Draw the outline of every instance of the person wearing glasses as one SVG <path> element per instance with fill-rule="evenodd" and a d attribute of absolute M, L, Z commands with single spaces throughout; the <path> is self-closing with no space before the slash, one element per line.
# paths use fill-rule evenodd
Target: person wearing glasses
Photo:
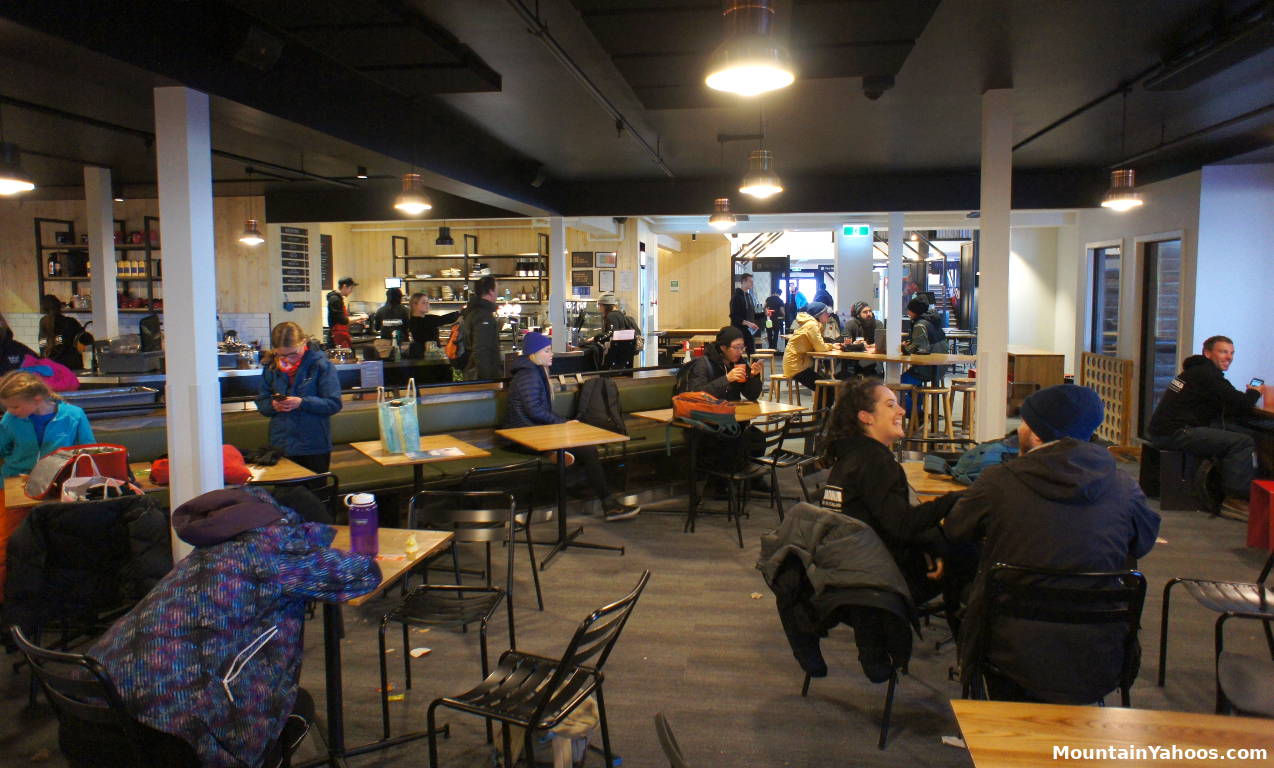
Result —
<path fill-rule="evenodd" d="M 325 354 L 308 346 L 309 339 L 300 326 L 293 322 L 283 322 L 273 328 L 271 334 L 271 349 L 265 357 L 260 390 L 256 402 L 259 413 L 270 418 L 269 431 L 270 444 L 282 449 L 286 457 L 316 473 L 327 472 L 330 466 L 331 442 L 330 417 L 342 409 L 341 390 L 337 373 Z"/>

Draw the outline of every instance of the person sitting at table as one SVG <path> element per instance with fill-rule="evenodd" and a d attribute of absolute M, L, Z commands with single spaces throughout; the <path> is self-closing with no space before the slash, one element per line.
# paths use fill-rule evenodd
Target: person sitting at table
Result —
<path fill-rule="evenodd" d="M 990 568 L 998 563 L 1079 573 L 1114 571 L 1131 567 L 1155 545 L 1161 518 L 1148 504 L 1133 475 L 1120 471 L 1108 449 L 1089 440 L 1104 418 L 1101 398 L 1090 388 L 1063 384 L 1036 391 L 1023 402 L 1018 433 L 1021 455 L 1008 463 L 987 467 L 946 516 L 943 530 L 950 543 L 981 543 L 981 562 L 958 637 L 963 669 L 969 670 L 979 649 L 981 617 L 985 610 L 985 582 Z M 1095 702 L 1115 688 L 1122 667 L 1126 626 L 1039 624 L 1007 617 L 997 622 L 988 646 L 998 674 L 984 675 L 991 699 L 1079 704 Z"/>
<path fill-rule="evenodd" d="M 270 419 L 269 434 L 270 443 L 282 449 L 286 457 L 317 474 L 329 471 L 332 447 L 330 417 L 342 410 L 341 389 L 337 373 L 324 352 L 309 348 L 307 335 L 296 323 L 288 321 L 276 325 L 271 332 L 271 349 L 264 357 L 259 394 L 255 401 L 259 412 Z"/>
<path fill-rule="evenodd" d="M 814 368 L 814 359 L 809 353 L 814 352 L 824 352 L 842 347 L 837 343 L 829 344 L 824 341 L 822 334 L 823 325 L 830 314 L 830 310 L 821 302 L 809 302 L 803 311 L 798 312 L 793 323 L 791 336 L 784 352 L 783 363 L 783 373 L 811 390 L 815 389 L 815 382 L 819 377 Z"/>
<path fill-rule="evenodd" d="M 824 463 L 831 467 L 822 494 L 823 506 L 861 520 L 877 532 L 896 561 L 918 605 L 942 591 L 944 574 L 952 585 L 966 579 L 977 560 L 967 550 L 953 553 L 939 523 L 959 498 L 959 493 L 950 493 L 929 502 L 915 504 L 903 467 L 895 460 L 891 447 L 906 434 L 903 429 L 903 411 L 894 393 L 878 379 L 856 376 L 840 384 L 823 447 Z"/>
<path fill-rule="evenodd" d="M 874 349 L 877 328 L 884 325 L 879 324 L 869 303 L 865 301 L 858 301 L 852 305 L 850 318 L 846 324 L 844 332 L 845 338 L 853 342 L 861 339 L 864 347 Z M 852 373 L 882 378 L 877 362 L 871 361 L 857 361 L 849 361 L 854 367 Z"/>
<path fill-rule="evenodd" d="M 528 332 L 523 338 L 522 355 L 514 360 L 509 384 L 504 429 L 573 422 L 553 412 L 549 372 L 553 358 L 551 338 L 538 332 Z M 625 503 L 609 491 L 596 446 L 579 446 L 564 454 L 568 466 L 578 464 L 584 471 L 589 485 L 601 504 L 607 521 L 617 521 L 634 517 L 640 513 L 640 506 Z M 515 445 L 514 450 L 524 450 Z"/>
<path fill-rule="evenodd" d="M 408 320 L 408 329 L 411 341 L 407 354 L 407 358 L 418 359 L 423 358 L 430 342 L 437 348 L 439 344 L 439 328 L 453 324 L 459 317 L 459 311 L 435 315 L 430 313 L 430 300 L 426 294 L 418 292 L 411 295 L 409 302 L 410 316 Z"/>
<path fill-rule="evenodd" d="M 909 339 L 903 342 L 902 350 L 905 355 L 943 354 L 948 352 L 947 340 L 939 316 L 929 310 L 929 306 L 924 300 L 916 298 L 907 303 L 907 312 L 912 321 L 912 325 Z M 900 382 L 919 387 L 929 385 L 935 385 L 941 379 L 940 366 L 911 366 L 900 375 Z M 905 409 L 910 413 L 912 400 L 909 392 L 904 394 Z"/>
<path fill-rule="evenodd" d="M 263 490 L 252 486 L 208 492 L 179 506 L 172 514 L 173 531 L 193 548 L 128 614 L 118 620 L 86 653 L 103 665 L 117 688 L 129 713 L 147 728 L 146 740 L 170 757 L 156 766 L 258 766 L 279 736 L 297 698 L 307 601 L 343 602 L 374 590 L 382 578 L 373 557 L 330 548 L 335 532 L 330 526 L 305 522 Z M 89 724 L 65 734 L 64 738 L 95 741 L 116 734 L 116 728 L 103 732 Z M 102 743 L 100 748 L 126 750 L 127 745 Z"/>

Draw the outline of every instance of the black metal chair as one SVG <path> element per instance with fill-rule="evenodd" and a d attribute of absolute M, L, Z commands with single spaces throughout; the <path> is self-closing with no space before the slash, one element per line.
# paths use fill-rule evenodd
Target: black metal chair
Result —
<path fill-rule="evenodd" d="M 1157 684 L 1162 687 L 1166 679 L 1168 631 L 1171 589 L 1180 583 L 1198 603 L 1220 615 L 1215 622 L 1215 660 L 1218 664 L 1223 651 L 1224 625 L 1231 617 L 1261 620 L 1272 660 L 1274 655 L 1274 589 L 1267 582 L 1274 567 L 1274 553 L 1272 551 L 1255 582 L 1234 582 L 1187 578 L 1172 578 L 1165 585 L 1161 620 L 1160 653 Z M 1218 676 L 1217 699 L 1217 712 L 1224 708 L 1224 697 Z"/>
<path fill-rule="evenodd" d="M 333 522 L 348 522 L 346 514 L 341 502 L 339 479 L 332 471 L 306 477 L 274 481 L 250 482 L 249 485 L 265 488 L 273 495 L 284 492 L 285 497 L 287 491 L 297 488 L 304 488 L 314 495 L 327 509 Z"/>
<path fill-rule="evenodd" d="M 669 768 L 691 768 L 685 760 L 678 743 L 666 718 L 661 712 L 654 716 L 657 735 L 661 748 L 669 762 Z"/>
<path fill-rule="evenodd" d="M 430 705 L 427 716 L 430 768 L 438 768 L 436 709 L 441 706 L 502 722 L 503 766 L 513 766 L 510 725 L 524 728 L 525 750 L 529 762 L 532 758 L 535 731 L 551 729 L 592 695 L 596 694 L 606 767 L 614 765 L 604 702 L 602 669 L 650 577 L 648 570 L 643 573 L 634 589 L 626 596 L 592 612 L 578 627 L 562 657 L 557 659 L 524 653 L 511 649 L 502 654 L 496 669 L 474 688 L 456 696 L 436 699 Z"/>
<path fill-rule="evenodd" d="M 1076 625 L 1122 624 L 1126 626 L 1122 664 L 1115 687 L 1119 687 L 1122 707 L 1130 707 L 1130 688 L 1135 681 L 1139 659 L 1137 639 L 1146 588 L 1146 578 L 1139 572 L 1134 570 L 1077 573 L 996 563 L 987 574 L 984 612 L 978 634 L 980 646 L 974 650 L 973 668 L 966 671 L 963 698 L 989 698 L 986 678 L 988 674 L 1002 675 L 989 658 L 996 621 L 1002 618 L 1021 619 L 1055 624 Z M 1056 659 L 1037 659 L 1040 664 L 1058 663 Z M 1075 664 L 1083 664 L 1085 659 L 1074 659 Z"/>
<path fill-rule="evenodd" d="M 411 591 L 396 608 L 384 615 L 379 627 L 379 640 L 381 685 L 380 690 L 384 739 L 390 736 L 385 633 L 390 622 L 399 622 L 402 627 L 402 654 L 406 688 L 411 689 L 410 627 L 414 626 L 434 628 L 460 628 L 466 632 L 469 624 L 479 623 L 480 656 L 483 675 L 489 674 L 487 629 L 502 600 L 506 605 L 510 648 L 516 648 L 513 600 L 514 536 L 516 510 L 513 495 L 502 491 L 421 491 L 413 496 L 409 505 L 409 525 L 413 528 L 446 531 L 453 534 L 451 549 L 463 543 L 481 543 L 486 549 L 485 586 L 453 584 L 422 584 Z M 503 588 L 491 584 L 491 542 L 502 542 L 506 548 L 506 582 Z"/>
<path fill-rule="evenodd" d="M 768 474 L 774 477 L 770 467 L 759 465 L 750 460 L 740 467 L 731 469 L 703 468 L 702 474 L 726 484 L 727 491 L 727 519 L 734 519 L 739 547 L 744 547 L 740 520 L 746 515 L 746 506 L 751 494 L 751 483 Z M 763 432 L 767 451 L 781 444 L 783 431 L 790 416 L 782 416 L 769 420 Z M 684 530 L 694 532 L 697 520 L 697 509 L 691 508 Z M 774 489 L 772 485 L 771 492 L 771 505 L 778 505 L 780 520 L 782 515 L 781 504 L 774 501 Z M 691 428 L 713 434 L 691 420 Z M 702 436 L 691 435 L 688 439 L 702 439 Z"/>
<path fill-rule="evenodd" d="M 752 458 L 752 462 L 765 467 L 769 470 L 772 502 L 778 509 L 779 519 L 783 520 L 782 497 L 779 491 L 778 470 L 795 468 L 802 493 L 802 501 L 815 504 L 804 481 L 806 467 L 812 466 L 819 458 L 816 452 L 820 434 L 830 412 L 829 408 L 813 412 L 792 414 L 784 422 L 781 432 L 773 442 L 767 439 L 767 452 L 764 456 Z M 790 440 L 804 440 L 802 452 L 790 451 L 783 446 Z"/>
<path fill-rule="evenodd" d="M 514 518 L 515 536 L 520 532 L 524 534 L 538 608 L 543 612 L 544 604 L 530 527 L 535 522 L 534 515 L 535 487 L 541 472 L 542 460 L 538 457 L 504 465 L 472 468 L 461 478 L 460 490 L 479 490 L 483 488 L 497 489 L 510 493 L 514 498 L 516 512 Z"/>
<path fill-rule="evenodd" d="M 1274 718 L 1274 688 L 1269 683 L 1274 680 L 1274 660 L 1258 658 L 1222 651 L 1217 658 L 1218 714 L 1234 714 Z"/>

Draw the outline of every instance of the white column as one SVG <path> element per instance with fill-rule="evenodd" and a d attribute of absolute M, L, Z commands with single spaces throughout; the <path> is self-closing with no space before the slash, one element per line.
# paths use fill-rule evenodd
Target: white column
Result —
<path fill-rule="evenodd" d="M 116 301 L 117 281 L 116 254 L 114 246 L 113 194 L 110 168 L 86 166 L 84 170 L 84 181 L 87 215 L 87 231 L 89 239 L 89 258 L 92 269 L 91 290 L 93 296 L 91 333 L 98 339 L 119 336 L 118 306 Z"/>
<path fill-rule="evenodd" d="M 549 217 L 549 267 L 550 274 L 548 303 L 549 309 L 549 321 L 553 327 L 553 352 L 565 352 L 570 338 L 570 325 L 566 309 L 566 302 L 570 297 L 568 286 L 568 265 L 565 220 L 561 217 Z"/>
<path fill-rule="evenodd" d="M 173 508 L 201 494 L 223 487 L 222 436 L 219 381 L 215 348 L 212 343 L 216 332 L 216 294 L 209 105 L 208 95 L 182 87 L 155 88 L 156 142 L 161 235 L 164 249 L 163 285 L 165 301 L 167 443 L 171 469 L 170 500 Z M 190 549 L 173 535 L 174 556 L 183 557 Z"/>
<path fill-rule="evenodd" d="M 903 260 L 905 233 L 905 216 L 903 212 L 890 212 L 889 217 L 889 228 L 887 280 L 887 289 L 882 308 L 887 318 L 886 332 L 888 352 L 898 351 L 902 342 L 902 321 L 903 313 L 902 294 L 904 281 Z"/>
<path fill-rule="evenodd" d="M 847 317 L 854 302 L 863 299 L 870 300 L 873 286 L 873 237 L 868 229 L 869 235 L 844 236 L 843 225 L 833 231 L 835 247 L 835 273 L 836 291 L 834 296 L 836 312 Z"/>
<path fill-rule="evenodd" d="M 1000 438 L 1006 430 L 1010 225 L 1013 126 L 1012 89 L 989 89 L 982 95 L 980 205 L 981 210 L 977 284 L 978 318 L 977 404 L 976 409 L 977 440 L 984 441 Z"/>

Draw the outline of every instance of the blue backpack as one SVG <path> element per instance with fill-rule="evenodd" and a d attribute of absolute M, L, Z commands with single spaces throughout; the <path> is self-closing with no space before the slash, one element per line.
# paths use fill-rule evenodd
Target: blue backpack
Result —
<path fill-rule="evenodd" d="M 982 443 L 963 453 L 951 468 L 951 477 L 963 485 L 972 485 L 986 468 L 1003 463 L 1019 454 L 1019 448 L 1016 433 L 1000 440 Z"/>

